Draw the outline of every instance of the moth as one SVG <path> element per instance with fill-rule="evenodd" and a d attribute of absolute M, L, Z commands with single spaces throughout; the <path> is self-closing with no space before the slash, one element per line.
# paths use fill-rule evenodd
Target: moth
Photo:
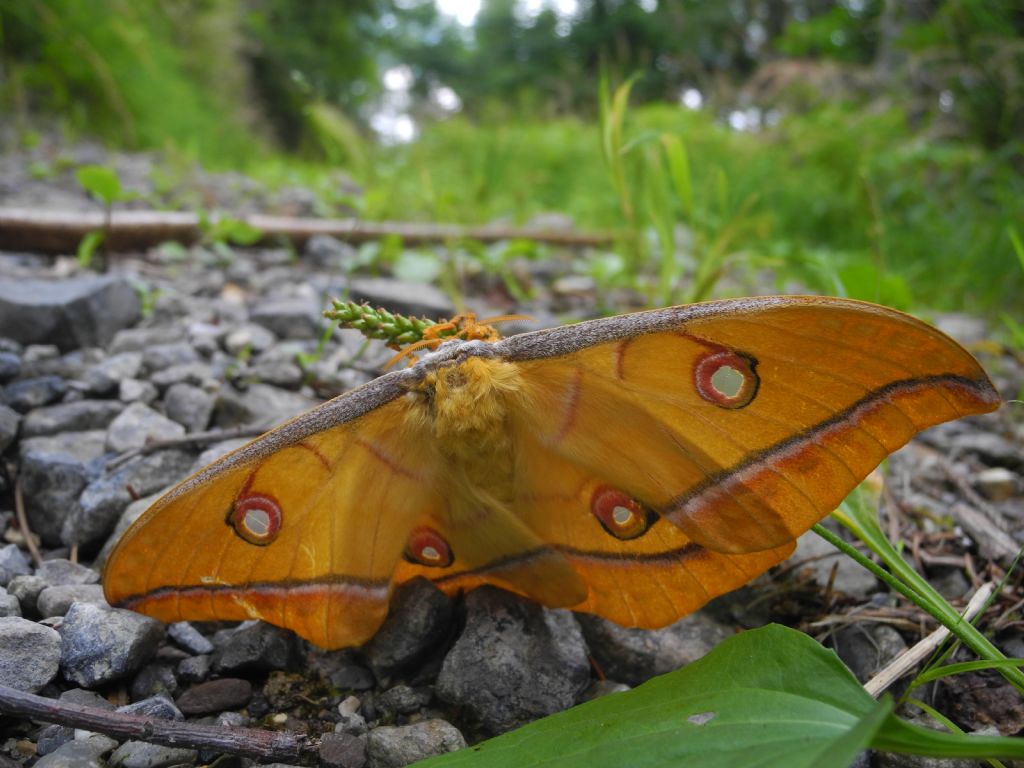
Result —
<path fill-rule="evenodd" d="M 449 340 L 404 370 L 396 370 L 299 416 L 201 470 L 164 495 L 124 534 L 105 566 L 104 585 L 108 602 L 165 620 L 255 618 L 288 628 L 325 649 L 357 645 L 369 639 L 385 619 L 395 586 L 421 576 L 451 595 L 489 583 L 549 606 L 594 613 L 628 627 L 662 627 L 755 577 L 791 554 L 797 537 L 829 513 L 884 458 L 929 425 L 997 408 L 1001 400 L 980 365 L 957 343 L 921 321 L 881 306 L 834 298 L 763 297 L 710 302 L 629 314 L 489 341 Z"/>

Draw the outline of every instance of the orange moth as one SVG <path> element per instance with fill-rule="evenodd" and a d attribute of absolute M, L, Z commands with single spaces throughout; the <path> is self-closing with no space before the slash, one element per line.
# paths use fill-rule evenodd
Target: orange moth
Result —
<path fill-rule="evenodd" d="M 104 584 L 108 601 L 165 620 L 259 618 L 289 629 L 327 649 L 360 644 L 371 637 L 385 618 L 395 585 L 423 576 L 449 594 L 491 583 L 547 605 L 594 613 L 629 627 L 662 627 L 754 577 L 791 554 L 796 538 L 829 513 L 883 458 L 929 425 L 997 408 L 1001 400 L 979 364 L 952 339 L 908 315 L 875 305 L 833 298 L 764 297 L 711 302 L 613 317 L 491 341 L 448 340 L 407 369 L 395 371 L 303 414 L 210 465 L 165 494 L 124 534 L 105 567 Z"/>

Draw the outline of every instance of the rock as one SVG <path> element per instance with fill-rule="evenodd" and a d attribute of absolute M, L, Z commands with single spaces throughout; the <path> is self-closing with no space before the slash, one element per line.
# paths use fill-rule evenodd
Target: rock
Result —
<path fill-rule="evenodd" d="M 93 561 L 96 568 L 102 569 L 111 551 L 125 531 L 159 498 L 160 494 L 156 494 L 134 501 L 125 509 L 116 523 L 113 531 Z"/>
<path fill-rule="evenodd" d="M 329 235 L 318 234 L 307 240 L 303 250 L 305 260 L 321 270 L 341 270 L 352 264 L 357 256 L 357 251 L 352 245 L 340 241 Z"/>
<path fill-rule="evenodd" d="M 20 444 L 22 486 L 29 523 L 33 532 L 40 536 L 44 544 L 53 547 L 61 545 L 60 533 L 66 517 L 77 508 L 79 496 L 86 485 L 99 475 L 107 458 L 105 451 L 105 433 L 98 431 L 88 431 L 22 440 Z"/>
<path fill-rule="evenodd" d="M 14 577 L 21 575 L 26 576 L 32 574 L 31 564 L 28 558 L 16 544 L 8 544 L 0 549 L 0 586 L 6 587 Z"/>
<path fill-rule="evenodd" d="M 990 467 L 979 472 L 975 478 L 975 485 L 981 494 L 991 501 L 998 502 L 1005 501 L 1018 493 L 1022 483 L 1019 475 L 1004 467 Z"/>
<path fill-rule="evenodd" d="M 117 708 L 117 712 L 157 719 L 179 721 L 184 720 L 184 715 L 170 698 L 160 695 L 154 695 Z"/>
<path fill-rule="evenodd" d="M 171 384 L 164 396 L 164 406 L 166 414 L 169 418 L 185 427 L 187 432 L 196 432 L 206 430 L 214 409 L 215 399 L 213 395 L 202 388 L 183 382 Z"/>
<path fill-rule="evenodd" d="M 20 380 L 7 385 L 3 390 L 3 397 L 11 408 L 22 413 L 53 403 L 62 398 L 67 390 L 67 385 L 63 378 L 51 375 L 37 378 Z"/>
<path fill-rule="evenodd" d="M 190 684 L 204 681 L 209 677 L 212 667 L 212 657 L 209 655 L 205 655 L 191 656 L 180 661 L 176 669 L 176 677 L 183 683 Z"/>
<path fill-rule="evenodd" d="M 375 307 L 382 307 L 392 312 L 407 315 L 425 316 L 429 318 L 450 317 L 456 312 L 447 294 L 432 285 L 419 283 L 410 283 L 384 278 L 360 278 L 351 280 L 349 294 L 352 301 L 368 303 Z M 331 295 L 341 295 L 342 291 L 334 291 Z"/>
<path fill-rule="evenodd" d="M 428 580 L 418 578 L 399 587 L 392 599 L 387 619 L 377 633 L 362 649 L 367 660 L 375 675 L 381 679 L 389 678 L 417 663 L 423 656 L 447 637 L 451 630 L 453 607 L 451 600 Z"/>
<path fill-rule="evenodd" d="M 11 594 L 4 588 L 0 586 L 0 617 L 20 617 L 22 614 L 20 603 L 17 597 Z"/>
<path fill-rule="evenodd" d="M 438 719 L 434 719 L 403 726 L 381 726 L 369 731 L 367 744 L 368 764 L 370 768 L 402 768 L 420 760 L 454 751 L 466 747 L 466 742 L 460 731 L 448 722 Z"/>
<path fill-rule="evenodd" d="M 140 352 L 134 351 L 114 354 L 95 364 L 84 373 L 82 379 L 89 392 L 99 395 L 107 395 L 117 391 L 123 381 L 137 379 L 142 369 L 142 356 Z"/>
<path fill-rule="evenodd" d="M 53 724 L 45 726 L 40 730 L 36 739 L 36 755 L 45 756 L 54 752 L 64 745 L 74 740 L 75 730 L 74 728 Z"/>
<path fill-rule="evenodd" d="M 210 654 L 214 649 L 214 645 L 190 623 L 186 621 L 179 621 L 168 625 L 167 629 L 169 637 L 182 648 L 194 654 Z"/>
<path fill-rule="evenodd" d="M 6 383 L 16 378 L 20 375 L 22 368 L 21 358 L 18 354 L 7 351 L 0 351 L 0 384 Z"/>
<path fill-rule="evenodd" d="M 0 283 L 0 336 L 6 336 L 24 344 L 53 343 L 64 351 L 82 347 L 105 347 L 118 331 L 135 324 L 140 317 L 141 309 L 139 295 L 127 280 L 111 275 L 93 277 L 82 277 L 59 281 L 49 280 L 6 280 Z"/>
<path fill-rule="evenodd" d="M 579 627 L 570 611 L 549 610 L 497 589 L 485 587 L 470 592 L 465 599 L 467 613 L 466 628 L 444 660 L 436 685 L 436 694 L 442 701 L 464 708 L 490 733 L 499 733 L 572 706 L 589 684 L 590 670 L 586 647 Z"/>
<path fill-rule="evenodd" d="M 84 565 L 58 558 L 44 561 L 36 571 L 36 575 L 43 580 L 50 586 L 76 585 L 87 584 L 97 584 L 100 580 L 100 574 L 95 570 Z"/>
<path fill-rule="evenodd" d="M 250 356 L 261 353 L 275 345 L 277 339 L 273 332 L 262 326 L 254 323 L 246 323 L 227 334 L 224 339 L 224 349 L 235 358 L 241 355 Z"/>
<path fill-rule="evenodd" d="M 588 701 L 615 693 L 624 692 L 632 689 L 629 685 L 609 680 L 595 680 L 587 689 L 582 697 L 582 701 Z"/>
<path fill-rule="evenodd" d="M 129 611 L 84 603 L 76 603 L 68 610 L 61 628 L 63 647 L 60 662 L 61 670 L 65 678 L 84 687 L 93 687 L 130 675 L 148 658 L 154 654 L 163 634 L 162 626 L 155 620 Z"/>
<path fill-rule="evenodd" d="M 326 768 L 363 768 L 367 761 L 367 737 L 344 733 L 330 733 L 323 736 L 318 749 L 320 764 Z"/>
<path fill-rule="evenodd" d="M 862 683 L 875 676 L 894 659 L 907 648 L 907 644 L 896 630 L 889 625 L 865 623 L 847 626 L 835 633 L 832 638 L 832 644 L 839 657 Z"/>
<path fill-rule="evenodd" d="M 252 696 L 252 686 L 247 680 L 227 677 L 201 683 L 190 688 L 179 696 L 176 703 L 181 712 L 187 715 L 201 715 L 242 708 L 247 705 Z"/>
<path fill-rule="evenodd" d="M 34 575 L 16 576 L 7 584 L 7 592 L 17 598 L 21 607 L 22 614 L 37 615 L 37 599 L 39 595 L 47 586 L 46 582 Z"/>
<path fill-rule="evenodd" d="M 175 324 L 153 327 L 125 329 L 117 333 L 108 348 L 111 354 L 118 354 L 124 352 L 141 352 L 147 348 L 187 340 L 187 331 L 185 326 Z"/>
<path fill-rule="evenodd" d="M 263 299 L 250 309 L 250 320 L 268 330 L 280 339 L 314 339 L 319 338 L 324 320 L 321 314 L 322 308 L 316 301 L 296 298 L 292 299 Z"/>
<path fill-rule="evenodd" d="M 979 553 L 987 559 L 1008 564 L 1017 556 L 1020 547 L 1011 535 L 997 526 L 994 522 L 993 517 L 972 505 L 956 501 L 949 510 L 957 522 L 977 546 Z"/>
<path fill-rule="evenodd" d="M 366 721 L 359 712 L 360 702 L 358 698 L 354 696 L 349 696 L 338 705 L 339 719 L 335 726 L 335 732 L 342 732 L 357 735 L 362 735 L 368 732 L 368 727 Z"/>
<path fill-rule="evenodd" d="M 219 391 L 215 408 L 214 423 L 217 427 L 224 428 L 247 426 L 267 428 L 274 426 L 321 403 L 298 393 L 279 389 L 268 385 L 256 383 L 249 386 L 244 392 L 240 392 L 232 387 L 224 385 Z"/>
<path fill-rule="evenodd" d="M 107 431 L 106 442 L 108 449 L 115 452 L 124 452 L 144 447 L 148 442 L 180 438 L 186 434 L 183 426 L 165 417 L 143 403 L 132 403 L 111 423 Z"/>
<path fill-rule="evenodd" d="M 130 691 L 132 700 L 141 700 L 155 696 L 174 697 L 180 692 L 180 685 L 175 673 L 175 665 L 170 661 L 163 659 L 158 659 L 146 664 L 140 669 L 131 682 Z"/>
<path fill-rule="evenodd" d="M 0 683 L 19 690 L 34 693 L 50 683 L 57 675 L 61 658 L 61 636 L 53 629 L 19 617 L 2 617 L 0 621 Z"/>
<path fill-rule="evenodd" d="M 986 322 L 980 317 L 962 313 L 940 313 L 933 317 L 933 323 L 939 330 L 955 339 L 961 344 L 969 348 L 989 339 L 990 335 Z"/>
<path fill-rule="evenodd" d="M 92 734 L 82 740 L 73 738 L 38 760 L 34 765 L 38 768 L 106 768 L 106 763 L 101 757 L 117 747 L 117 741 L 109 737 L 99 734 Z"/>
<path fill-rule="evenodd" d="M 66 615 L 73 604 L 77 603 L 107 606 L 101 584 L 72 584 L 47 587 L 40 592 L 37 598 L 36 609 L 40 616 L 44 618 Z"/>
<path fill-rule="evenodd" d="M 293 653 L 294 645 L 294 635 L 287 631 L 262 622 L 247 622 L 234 629 L 220 631 L 214 637 L 213 641 L 215 648 L 213 659 L 214 669 L 221 673 L 227 673 L 245 670 L 257 670 L 272 671 L 286 668 Z"/>
<path fill-rule="evenodd" d="M 798 563 L 801 569 L 810 571 L 819 586 L 825 587 L 831 583 L 833 590 L 855 598 L 864 599 L 878 589 L 878 583 L 874 576 L 851 559 L 838 551 L 828 542 L 813 532 L 808 532 L 798 539 L 796 551 L 786 563 Z M 835 566 L 834 582 L 831 575 Z"/>
<path fill-rule="evenodd" d="M 716 645 L 734 634 L 733 630 L 705 613 L 696 612 L 660 630 L 648 630 L 624 628 L 600 617 L 584 614 L 577 615 L 586 643 L 599 668 L 608 679 L 633 686 L 638 685 L 653 676 L 665 673 L 693 662 L 713 649 Z"/>
<path fill-rule="evenodd" d="M 155 385 L 148 381 L 143 381 L 135 379 L 125 379 L 120 382 L 118 395 L 120 402 L 129 403 L 139 402 L 147 404 L 154 402 L 158 398 L 159 393 Z"/>
<path fill-rule="evenodd" d="M 109 765 L 113 768 L 166 768 L 170 766 L 191 765 L 195 763 L 199 753 L 193 749 L 167 747 L 139 741 L 128 741 L 116 749 L 109 759 Z"/>
<path fill-rule="evenodd" d="M 289 389 L 299 389 L 304 379 L 304 374 L 299 365 L 292 359 L 286 359 L 262 357 L 250 366 L 248 373 L 254 380 L 278 387 Z"/>
<path fill-rule="evenodd" d="M 988 464 L 1013 468 L 1024 467 L 1024 453 L 1016 443 L 994 432 L 971 431 L 952 436 L 949 440 L 948 445 L 938 445 L 945 453 L 952 449 L 978 454 Z"/>
<path fill-rule="evenodd" d="M 430 703 L 432 696 L 430 689 L 418 689 L 405 685 L 397 685 L 385 691 L 375 698 L 377 709 L 386 716 L 407 715 L 414 713 L 425 707 Z"/>
<path fill-rule="evenodd" d="M 92 547 L 108 537 L 124 510 L 138 497 L 165 490 L 187 475 L 193 463 L 193 454 L 184 450 L 170 449 L 136 457 L 113 472 L 102 476 L 90 483 L 80 495 L 77 506 L 66 519 L 62 528 L 61 538 L 64 543 Z"/>
<path fill-rule="evenodd" d="M 360 691 L 372 689 L 375 684 L 374 674 L 354 658 L 353 650 L 323 651 L 312 646 L 307 646 L 308 649 L 304 660 L 307 667 L 319 673 L 321 677 L 328 679 L 335 688 L 345 691 Z"/>
<path fill-rule="evenodd" d="M 106 429 L 110 424 L 124 409 L 124 405 L 118 401 L 102 400 L 81 400 L 32 410 L 25 416 L 21 433 L 23 438 L 51 435 L 66 432 L 75 432 Z"/>
<path fill-rule="evenodd" d="M 4 404 L 0 403 L 0 453 L 2 453 L 11 445 L 18 434 L 22 417 L 18 412 Z M 0 399 L 2 399 L 2 392 L 0 392 Z"/>
<path fill-rule="evenodd" d="M 212 368 L 208 364 L 199 362 L 193 362 L 174 365 L 156 372 L 150 378 L 151 382 L 161 391 L 179 383 L 190 384 L 201 388 L 205 388 L 216 384 L 217 379 Z"/>
<path fill-rule="evenodd" d="M 199 362 L 198 352 L 186 341 L 158 344 L 144 347 L 142 351 L 142 365 L 145 372 L 151 374 L 179 365 Z"/>

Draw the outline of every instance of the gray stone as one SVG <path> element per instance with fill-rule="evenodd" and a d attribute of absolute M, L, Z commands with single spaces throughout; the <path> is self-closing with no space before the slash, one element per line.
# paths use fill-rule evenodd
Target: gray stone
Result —
<path fill-rule="evenodd" d="M 190 623 L 186 621 L 179 621 L 168 625 L 167 629 L 169 637 L 179 646 L 193 654 L 210 654 L 214 649 L 213 644 Z"/>
<path fill-rule="evenodd" d="M 704 613 L 698 611 L 662 629 L 648 630 L 625 628 L 593 615 L 577 614 L 587 645 L 599 668 L 608 679 L 633 686 L 638 685 L 651 677 L 685 666 L 708 653 L 719 643 L 734 634 L 732 629 Z"/>
<path fill-rule="evenodd" d="M 322 270 L 340 270 L 352 265 L 357 257 L 357 251 L 352 245 L 340 241 L 329 235 L 318 234 L 310 238 L 306 243 L 303 250 L 305 261 Z"/>
<path fill-rule="evenodd" d="M 81 493 L 77 507 L 67 517 L 62 528 L 62 541 L 68 545 L 75 544 L 86 546 L 96 545 L 110 535 L 120 516 L 138 495 L 147 495 L 166 489 L 187 475 L 193 462 L 192 454 L 187 451 L 170 449 L 136 457 L 116 470 L 91 482 Z"/>
<path fill-rule="evenodd" d="M 367 733 L 368 727 L 365 719 L 358 711 L 361 703 L 357 697 L 353 696 L 349 696 L 338 705 L 339 719 L 335 726 L 335 732 L 339 732 L 349 733 L 355 735 L 361 735 Z"/>
<path fill-rule="evenodd" d="M 20 356 L 16 353 L 5 351 L 0 351 L 0 384 L 8 382 L 13 379 L 17 378 L 21 373 L 22 365 Z"/>
<path fill-rule="evenodd" d="M 324 321 L 321 314 L 322 308 L 315 300 L 295 299 L 263 299 L 250 310 L 250 320 L 274 333 L 279 339 L 314 339 L 320 336 Z"/>
<path fill-rule="evenodd" d="M 40 616 L 45 618 L 66 615 L 74 603 L 107 606 L 102 586 L 98 584 L 70 584 L 57 586 L 47 587 L 40 592 L 37 598 L 36 609 Z"/>
<path fill-rule="evenodd" d="M 6 589 L 0 587 L 0 617 L 20 617 L 22 613 L 19 600 L 15 595 L 8 593 Z"/>
<path fill-rule="evenodd" d="M 800 569 L 812 572 L 815 582 L 824 587 L 830 584 L 833 590 L 855 598 L 864 599 L 878 589 L 877 580 L 871 573 L 837 550 L 828 542 L 813 532 L 809 532 L 798 538 L 796 550 L 787 563 L 799 564 Z M 835 567 L 835 579 L 831 574 Z"/>
<path fill-rule="evenodd" d="M 178 365 L 199 362 L 199 355 L 187 341 L 152 345 L 145 347 L 142 351 L 143 370 L 150 374 Z"/>
<path fill-rule="evenodd" d="M 382 307 L 390 311 L 406 315 L 426 316 L 430 318 L 451 317 L 455 310 L 450 300 L 445 292 L 431 285 L 419 283 L 410 283 L 384 278 L 359 278 L 351 281 L 349 294 L 352 301 L 368 303 L 375 307 Z M 333 295 L 340 295 L 339 291 Z"/>
<path fill-rule="evenodd" d="M 94 687 L 129 675 L 154 654 L 163 634 L 162 626 L 155 620 L 129 611 L 84 603 L 76 603 L 68 610 L 61 628 L 63 643 L 60 665 L 65 678 L 84 687 Z"/>
<path fill-rule="evenodd" d="M 249 386 L 243 393 L 226 385 L 219 390 L 214 417 L 214 423 L 217 427 L 226 428 L 244 426 L 251 426 L 261 428 L 270 428 L 321 403 L 298 393 L 284 390 L 264 384 L 257 383 Z"/>
<path fill-rule="evenodd" d="M 163 696 L 172 698 L 179 693 L 180 687 L 173 662 L 164 658 L 159 658 L 144 665 L 133 678 L 129 689 L 132 700 L 141 700 L 155 696 Z"/>
<path fill-rule="evenodd" d="M 82 400 L 35 409 L 25 416 L 21 433 L 23 438 L 51 435 L 62 433 L 106 429 L 118 414 L 124 410 L 124 405 L 118 401 L 102 400 Z"/>
<path fill-rule="evenodd" d="M 420 760 L 458 750 L 466 747 L 466 742 L 460 731 L 448 722 L 438 719 L 432 719 L 405 726 L 381 726 L 369 731 L 367 744 L 368 764 L 370 768 L 402 768 Z"/>
<path fill-rule="evenodd" d="M 179 382 L 170 386 L 164 396 L 164 406 L 167 416 L 174 421 L 184 426 L 187 432 L 196 432 L 206 430 L 214 409 L 215 398 L 212 394 L 201 388 L 184 382 Z"/>
<path fill-rule="evenodd" d="M 128 741 L 116 749 L 109 759 L 109 763 L 112 768 L 169 768 L 169 766 L 190 765 L 195 763 L 198 757 L 198 752 L 192 749 L 167 747 L 139 741 Z"/>
<path fill-rule="evenodd" d="M 272 347 L 276 342 L 276 337 L 273 332 L 262 326 L 254 323 L 247 323 L 228 333 L 224 339 L 224 348 L 227 353 L 233 356 L 258 354 Z"/>
<path fill-rule="evenodd" d="M 0 283 L 0 334 L 24 344 L 47 343 L 55 344 L 64 351 L 81 347 L 102 347 L 107 345 L 118 331 L 135 324 L 140 317 L 141 306 L 138 294 L 126 279 L 110 275 L 82 277 L 59 281 L 47 280 L 11 280 Z"/>
<path fill-rule="evenodd" d="M 201 715 L 242 708 L 246 706 L 252 697 L 252 686 L 247 680 L 226 677 L 198 684 L 188 689 L 177 698 L 177 706 L 185 715 Z"/>
<path fill-rule="evenodd" d="M 854 624 L 841 629 L 832 636 L 832 645 L 838 656 L 862 683 L 875 676 L 907 648 L 907 644 L 893 627 L 883 624 L 866 623 Z"/>
<path fill-rule="evenodd" d="M 16 544 L 8 544 L 0 549 L 0 586 L 6 587 L 14 577 L 21 575 L 30 575 L 32 571 L 29 559 Z"/>
<path fill-rule="evenodd" d="M 134 715 L 157 719 L 179 721 L 183 720 L 184 716 L 172 700 L 162 695 L 154 695 L 117 708 L 118 713 Z"/>
<path fill-rule="evenodd" d="M 363 648 L 364 655 L 375 675 L 381 679 L 387 679 L 417 663 L 423 656 L 447 637 L 451 629 L 453 607 L 451 599 L 426 579 L 419 578 L 401 586 L 392 598 L 387 619 L 377 633 Z"/>
<path fill-rule="evenodd" d="M 125 379 L 120 382 L 118 395 L 120 402 L 129 403 L 139 402 L 149 404 L 157 400 L 159 393 L 155 385 L 150 382 L 136 379 Z"/>
<path fill-rule="evenodd" d="M 248 670 L 278 670 L 286 668 L 294 652 L 294 635 L 283 629 L 262 622 L 254 621 L 244 623 L 236 628 L 217 632 L 213 639 L 215 650 L 213 656 L 213 665 L 215 670 L 221 673 L 227 673 Z"/>
<path fill-rule="evenodd" d="M 40 730 L 36 740 L 36 755 L 45 756 L 54 752 L 64 745 L 74 740 L 75 730 L 74 728 L 53 724 L 45 726 Z"/>
<path fill-rule="evenodd" d="M 990 338 L 990 334 L 985 320 L 977 316 L 961 313 L 942 313 L 933 317 L 933 323 L 939 330 L 957 340 L 960 344 L 970 347 Z"/>
<path fill-rule="evenodd" d="M 212 669 L 212 657 L 209 655 L 205 655 L 191 656 L 180 661 L 176 669 L 176 676 L 183 683 L 190 684 L 204 681 L 208 678 Z"/>
<path fill-rule="evenodd" d="M 175 384 L 189 384 L 203 388 L 216 384 L 217 377 L 210 365 L 200 362 L 191 362 L 174 365 L 156 372 L 150 377 L 151 382 L 160 390 L 164 390 Z"/>
<path fill-rule="evenodd" d="M 48 586 L 43 580 L 34 575 L 27 575 L 23 576 L 15 576 L 7 585 L 7 592 L 17 598 L 21 607 L 22 614 L 37 615 L 37 596 Z"/>
<path fill-rule="evenodd" d="M 113 531 L 95 558 L 94 562 L 95 568 L 102 569 L 111 551 L 125 531 L 159 498 L 160 494 L 154 494 L 132 502 L 123 512 L 117 522 Z"/>
<path fill-rule="evenodd" d="M 385 691 L 375 698 L 375 703 L 379 711 L 386 716 L 408 715 L 418 711 L 430 703 L 432 696 L 430 689 L 417 689 L 407 685 L 397 685 Z"/>
<path fill-rule="evenodd" d="M 143 403 L 132 403 L 111 423 L 107 431 L 106 442 L 109 451 L 124 452 L 141 448 L 149 442 L 179 438 L 185 435 L 184 427 L 162 415 Z"/>
<path fill-rule="evenodd" d="M 980 493 L 991 501 L 1000 502 L 1007 500 L 1018 493 L 1022 485 L 1020 475 L 1004 467 L 990 467 L 979 472 L 975 478 L 975 484 Z"/>
<path fill-rule="evenodd" d="M 18 433 L 22 417 L 18 412 L 4 404 L 0 403 L 0 453 L 6 450 L 13 442 Z"/>
<path fill-rule="evenodd" d="M 278 359 L 265 359 L 261 358 L 253 363 L 249 368 L 248 375 L 258 381 L 275 386 L 290 389 L 299 389 L 304 379 L 303 371 L 294 360 Z"/>
<path fill-rule="evenodd" d="M 3 390 L 3 397 L 11 408 L 21 413 L 53 403 L 61 399 L 67 391 L 67 385 L 63 378 L 51 375 L 37 378 L 20 380 L 6 385 Z"/>
<path fill-rule="evenodd" d="M 85 486 L 99 475 L 108 456 L 105 452 L 105 432 L 89 431 L 26 439 L 20 443 L 22 489 L 30 527 L 48 547 L 61 546 L 60 533 L 66 518 L 78 505 L 78 499 Z"/>
<path fill-rule="evenodd" d="M 367 761 L 367 737 L 341 732 L 343 733 L 330 733 L 322 736 L 318 750 L 318 754 L 321 766 L 325 768 L 363 768 Z"/>
<path fill-rule="evenodd" d="M 0 621 L 0 683 L 20 690 L 34 693 L 52 681 L 58 673 L 61 656 L 61 636 L 53 629 L 19 617 L 2 617 Z"/>
<path fill-rule="evenodd" d="M 106 764 L 101 757 L 117 747 L 117 741 L 101 734 L 92 734 L 83 739 L 72 738 L 38 760 L 34 766 L 45 768 L 106 768 Z"/>
<path fill-rule="evenodd" d="M 50 586 L 89 584 L 98 584 L 101 576 L 96 570 L 81 564 L 72 562 L 66 559 L 56 558 L 42 562 L 36 572 L 36 575 L 41 578 Z"/>
<path fill-rule="evenodd" d="M 89 392 L 100 395 L 107 395 L 115 392 L 123 381 L 137 378 L 142 370 L 142 356 L 139 351 L 114 354 L 95 364 L 84 373 L 82 379 Z"/>
<path fill-rule="evenodd" d="M 947 451 L 951 448 L 977 454 L 983 458 L 987 463 L 1012 468 L 1024 467 L 1024 453 L 1015 442 L 994 432 L 972 431 L 950 437 L 948 445 L 940 445 L 943 451 Z"/>
<path fill-rule="evenodd" d="M 141 352 L 151 347 L 187 340 L 187 331 L 185 327 L 180 325 L 164 326 L 126 329 L 118 332 L 109 346 L 109 351 L 113 354 L 125 352 Z"/>
<path fill-rule="evenodd" d="M 492 587 L 484 587 L 470 592 L 465 599 L 467 613 L 466 628 L 444 660 L 436 685 L 436 694 L 442 701 L 464 708 L 488 733 L 499 733 L 572 706 L 589 684 L 590 672 L 587 650 L 579 626 L 570 612 L 563 610 L 549 610 Z"/>
<path fill-rule="evenodd" d="M 361 662 L 356 660 L 356 655 L 352 649 L 333 651 L 324 651 L 313 646 L 306 646 L 304 665 L 331 682 L 332 686 L 340 690 L 369 690 L 375 686 L 375 676 Z"/>

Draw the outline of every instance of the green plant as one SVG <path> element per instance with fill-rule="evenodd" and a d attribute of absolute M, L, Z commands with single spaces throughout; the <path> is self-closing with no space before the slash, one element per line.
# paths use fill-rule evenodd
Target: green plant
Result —
<path fill-rule="evenodd" d="M 112 220 L 114 203 L 131 199 L 133 195 L 123 189 L 116 171 L 107 166 L 95 165 L 86 165 L 78 168 L 75 173 L 77 182 L 103 206 L 104 218 L 101 229 L 88 233 L 79 245 L 77 256 L 80 264 L 85 267 L 91 267 L 95 258 L 98 271 L 105 272 L 109 265 L 106 247 Z"/>
<path fill-rule="evenodd" d="M 244 246 L 254 244 L 262 238 L 262 232 L 244 220 L 218 215 L 211 215 L 204 211 L 199 211 L 199 225 L 201 236 L 200 244 L 209 248 L 221 258 L 226 261 L 233 257 L 231 245 L 240 245 Z"/>
<path fill-rule="evenodd" d="M 1024 354 L 1024 323 L 1016 319 L 1006 312 L 1002 312 L 1000 316 L 1004 325 L 1009 332 L 1011 342 L 1019 356 Z M 1011 225 L 1006 231 L 1021 268 L 1021 273 L 1024 274 L 1024 244 L 1015 228 Z"/>

